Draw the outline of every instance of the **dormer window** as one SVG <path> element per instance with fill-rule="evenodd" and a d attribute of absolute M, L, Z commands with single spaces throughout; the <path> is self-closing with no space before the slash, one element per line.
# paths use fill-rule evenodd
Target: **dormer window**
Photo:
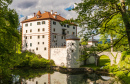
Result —
<path fill-rule="evenodd" d="M 39 18 L 38 14 L 37 17 L 38 18 Z"/>

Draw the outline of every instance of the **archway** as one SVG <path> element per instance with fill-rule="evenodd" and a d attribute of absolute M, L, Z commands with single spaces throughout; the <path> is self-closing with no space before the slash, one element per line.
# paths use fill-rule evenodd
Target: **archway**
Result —
<path fill-rule="evenodd" d="M 98 59 L 98 66 L 100 66 L 101 67 L 109 64 L 110 66 L 111 61 L 109 57 L 110 56 L 105 55 L 101 55 Z"/>

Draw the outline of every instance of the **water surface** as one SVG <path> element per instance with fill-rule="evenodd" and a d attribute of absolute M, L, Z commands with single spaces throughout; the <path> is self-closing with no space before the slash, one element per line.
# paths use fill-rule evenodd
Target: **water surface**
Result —
<path fill-rule="evenodd" d="M 66 74 L 54 71 L 45 70 L 41 69 L 16 69 L 18 70 L 14 70 L 11 74 L 11 79 L 10 79 L 11 81 L 7 83 L 4 83 L 4 81 L 1 81 L 1 83 L 6 84 L 121 84 L 120 82 L 115 80 L 115 78 L 108 76 L 92 73 L 91 74 L 89 73 L 82 73 L 70 74 Z"/>

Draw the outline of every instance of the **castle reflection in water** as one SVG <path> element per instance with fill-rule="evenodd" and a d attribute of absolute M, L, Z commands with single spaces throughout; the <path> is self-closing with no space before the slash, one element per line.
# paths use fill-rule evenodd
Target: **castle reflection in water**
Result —
<path fill-rule="evenodd" d="M 90 74 L 87 73 L 83 74 L 71 75 L 73 74 L 69 75 L 71 74 L 63 74 L 59 72 L 55 72 L 52 74 L 46 74 L 39 76 L 41 77 L 36 77 L 31 79 L 31 78 L 27 80 L 23 79 L 21 79 L 21 84 L 121 84 L 121 83 L 117 81 L 116 82 L 114 78 L 106 76 L 101 76 L 94 74 L 96 73 Z"/>

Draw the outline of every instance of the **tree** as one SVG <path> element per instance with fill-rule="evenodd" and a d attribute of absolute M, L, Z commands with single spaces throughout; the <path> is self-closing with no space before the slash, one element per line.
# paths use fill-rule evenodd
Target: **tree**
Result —
<path fill-rule="evenodd" d="M 129 46 L 129 50 L 130 48 L 130 10 L 129 8 L 130 4 L 130 0 L 125 0 L 125 3 L 124 0 L 119 0 L 121 1 L 117 0 L 82 0 L 82 2 L 75 5 L 77 6 L 74 8 L 74 12 L 75 11 L 79 14 L 77 18 L 77 19 L 73 20 L 77 23 L 82 27 L 82 29 L 81 33 L 82 33 L 87 37 L 89 38 L 92 34 L 96 35 L 100 34 L 104 34 L 106 31 L 111 30 L 116 32 L 116 30 L 112 28 L 110 28 L 110 24 L 108 24 L 113 18 L 114 16 L 119 15 L 120 15 L 123 22 L 124 23 L 125 31 L 124 30 L 118 31 L 118 35 L 119 34 L 123 32 L 123 36 L 122 34 L 119 38 L 113 45 L 114 46 L 118 43 L 124 38 L 127 37 Z M 122 25 L 122 23 L 119 23 L 118 26 Z M 116 28 L 120 30 L 120 26 L 119 28 Z M 86 30 L 88 31 L 85 31 Z"/>
<path fill-rule="evenodd" d="M 117 44 L 115 44 L 117 45 L 113 48 L 113 43 L 115 43 L 115 40 L 120 39 L 120 36 L 121 38 L 124 34 L 125 35 L 125 29 L 124 24 L 121 18 L 121 14 L 120 16 L 119 14 L 115 16 L 106 24 L 108 24 L 107 27 L 106 32 L 105 30 L 103 34 L 100 34 L 101 38 L 101 40 L 104 39 L 102 40 L 106 40 L 102 42 L 104 43 L 108 38 L 110 35 L 111 41 L 111 46 L 108 47 L 111 47 L 111 52 L 113 52 L 113 49 L 116 50 L 120 48 L 118 47 L 122 47 L 126 44 L 128 44 L 127 38 L 125 37 L 121 40 L 125 41 L 126 42 L 121 42 L 121 41 Z M 105 26 L 106 25 L 103 25 L 103 29 Z"/>
<path fill-rule="evenodd" d="M 8 73 L 8 69 L 13 67 L 13 63 L 17 61 L 18 60 L 14 60 L 15 54 L 16 53 L 15 48 L 16 43 L 20 42 L 19 41 L 19 37 L 20 39 L 19 35 L 18 30 L 17 31 L 19 21 L 18 19 L 18 15 L 15 10 L 11 9 L 8 8 L 8 5 L 12 3 L 12 0 L 0 0 L 0 74 L 5 72 Z"/>

